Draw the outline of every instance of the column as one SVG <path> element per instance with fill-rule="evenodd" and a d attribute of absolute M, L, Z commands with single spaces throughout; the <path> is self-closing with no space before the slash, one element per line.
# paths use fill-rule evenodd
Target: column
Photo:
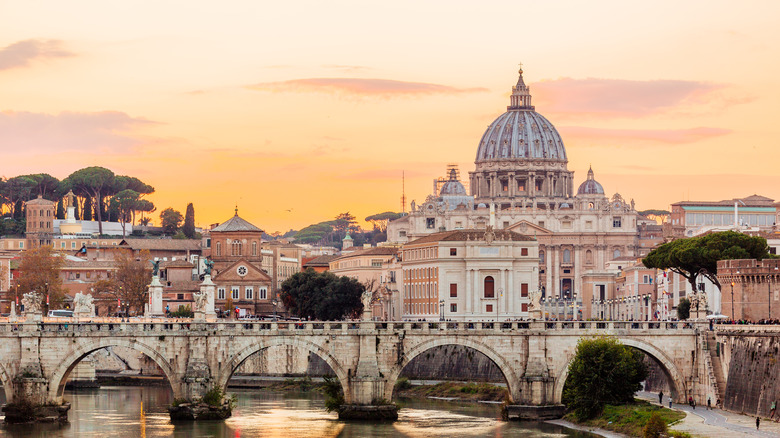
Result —
<path fill-rule="evenodd" d="M 471 295 L 473 291 L 469 292 L 472 288 L 473 280 L 472 278 L 473 274 L 471 269 L 466 269 L 466 280 L 464 285 L 464 289 L 461 293 L 459 290 L 459 295 L 462 295 L 462 298 L 458 301 L 462 301 L 465 305 L 462 313 L 464 316 L 472 312 L 471 306 L 472 304 L 472 300 Z"/>
<path fill-rule="evenodd" d="M 560 281 L 560 275 L 559 271 L 560 267 L 560 260 L 559 258 L 560 246 L 555 244 L 554 249 L 554 255 L 555 257 L 553 265 L 554 278 L 553 279 L 553 285 L 556 291 L 556 296 L 561 298 Z"/>
<path fill-rule="evenodd" d="M 518 287 L 515 287 L 514 280 L 514 272 L 513 268 L 508 269 L 507 276 L 507 304 L 508 302 L 507 312 L 514 315 L 520 310 L 515 308 L 518 306 L 517 301 L 519 298 L 520 293 L 518 291 Z"/>
<path fill-rule="evenodd" d="M 546 296 L 547 300 L 553 297 L 552 278 L 552 259 L 553 255 L 551 246 L 547 246 L 545 249 L 545 259 L 546 267 L 545 265 L 546 282 Z"/>
<path fill-rule="evenodd" d="M 481 313 L 482 309 L 480 305 L 480 298 L 482 291 L 480 285 L 479 270 L 474 269 L 472 274 L 473 282 L 472 307 L 473 313 L 476 315 Z"/>

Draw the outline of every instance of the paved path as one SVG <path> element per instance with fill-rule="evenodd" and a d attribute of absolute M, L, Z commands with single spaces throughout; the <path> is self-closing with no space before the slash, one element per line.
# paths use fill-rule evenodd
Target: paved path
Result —
<path fill-rule="evenodd" d="M 681 422 L 671 428 L 690 433 L 695 436 L 703 436 L 715 438 L 748 437 L 780 437 L 780 424 L 762 417 L 760 430 L 755 429 L 755 417 L 733 413 L 719 409 L 708 410 L 705 406 L 697 406 L 695 410 L 686 404 L 672 404 L 673 409 L 683 411 L 689 415 Z M 657 404 L 658 398 L 656 393 L 640 392 L 635 396 Z M 664 407 L 668 407 L 668 397 L 664 396 Z"/>

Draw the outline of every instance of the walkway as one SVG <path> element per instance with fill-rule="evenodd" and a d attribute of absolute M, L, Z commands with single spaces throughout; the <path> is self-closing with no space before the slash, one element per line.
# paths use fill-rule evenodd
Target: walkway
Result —
<path fill-rule="evenodd" d="M 707 410 L 706 406 L 697 406 L 695 410 L 686 404 L 673 404 L 673 409 L 684 411 L 688 414 L 682 422 L 674 426 L 673 429 L 690 433 L 695 436 L 719 438 L 746 437 L 780 437 L 780 423 L 776 423 L 765 418 L 762 418 L 760 430 L 755 429 L 755 417 L 738 414 L 715 408 Z M 658 399 L 658 393 L 640 392 L 635 395 L 641 399 L 656 403 Z M 664 407 L 668 407 L 668 397 L 664 396 Z"/>

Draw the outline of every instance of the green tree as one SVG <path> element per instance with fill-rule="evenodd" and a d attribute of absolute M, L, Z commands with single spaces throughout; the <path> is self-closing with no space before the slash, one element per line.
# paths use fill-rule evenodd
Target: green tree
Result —
<path fill-rule="evenodd" d="M 64 202 L 62 198 L 59 198 L 57 203 L 56 212 L 56 218 L 61 220 L 65 219 L 65 217 Z"/>
<path fill-rule="evenodd" d="M 382 232 L 386 232 L 388 222 L 400 218 L 402 215 L 402 213 L 397 213 L 388 211 L 385 212 L 369 216 L 365 218 L 365 221 L 371 223 L 374 229 Z"/>
<path fill-rule="evenodd" d="M 184 223 L 182 231 L 186 237 L 191 239 L 195 237 L 195 215 L 193 203 L 189 203 L 187 206 L 185 216 Z"/>
<path fill-rule="evenodd" d="M 132 219 L 132 213 L 135 209 L 139 200 L 139 193 L 129 189 L 125 189 L 118 193 L 112 197 L 112 202 L 116 207 L 118 211 L 118 218 L 121 224 L 123 233 L 123 239 L 126 235 L 126 223 Z"/>
<path fill-rule="evenodd" d="M 338 277 L 329 272 L 318 273 L 311 269 L 293 275 L 282 283 L 280 297 L 286 308 L 292 313 L 299 317 L 321 320 L 339 320 L 349 316 L 356 316 L 362 309 L 361 297 L 366 288 L 355 279 L 347 277 Z"/>
<path fill-rule="evenodd" d="M 162 211 L 160 215 L 161 225 L 165 234 L 170 235 L 175 235 L 179 228 L 183 219 L 181 213 L 171 208 L 167 208 Z"/>
<path fill-rule="evenodd" d="M 61 308 L 64 296 L 64 292 L 60 272 L 65 260 L 57 254 L 51 246 L 42 246 L 37 248 L 31 249 L 22 252 L 18 270 L 19 275 L 18 282 L 18 296 L 20 300 L 25 293 L 36 291 L 42 295 L 41 309 L 46 309 L 45 303 L 48 294 L 51 308 Z"/>
<path fill-rule="evenodd" d="M 686 320 L 690 317 L 690 313 L 691 303 L 687 298 L 681 298 L 676 308 L 678 320 Z"/>
<path fill-rule="evenodd" d="M 104 207 L 103 202 L 103 198 L 114 189 L 116 176 L 111 170 L 101 167 L 95 166 L 78 170 L 67 177 L 74 189 L 82 193 L 83 195 L 91 197 L 94 205 L 97 216 L 99 229 L 99 234 L 103 234 L 102 224 Z"/>
<path fill-rule="evenodd" d="M 577 419 L 581 421 L 593 418 L 601 413 L 605 404 L 624 404 L 632 401 L 634 393 L 641 389 L 641 382 L 647 377 L 647 370 L 640 352 L 624 345 L 614 338 L 601 337 L 597 338 L 582 338 L 578 343 L 575 356 L 568 370 L 569 374 L 564 386 L 563 402 L 574 414 Z"/>
<path fill-rule="evenodd" d="M 643 429 L 643 438 L 659 438 L 661 435 L 666 433 L 668 428 L 666 423 L 656 411 L 650 417 L 645 425 Z"/>
<path fill-rule="evenodd" d="M 717 278 L 717 264 L 718 260 L 737 259 L 755 259 L 759 260 L 772 257 L 769 253 L 769 249 L 765 237 L 751 236 L 732 231 L 726 231 L 689 238 L 675 240 L 661 245 L 649 253 L 643 260 L 643 264 L 648 268 L 667 269 L 677 273 L 687 279 L 694 291 L 698 290 L 697 285 L 697 277 L 702 276 L 708 279 L 720 289 L 721 285 Z"/>
<path fill-rule="evenodd" d="M 93 209 L 92 198 L 88 197 L 84 200 L 82 209 L 83 209 L 82 217 L 84 221 L 92 221 L 93 219 Z"/>

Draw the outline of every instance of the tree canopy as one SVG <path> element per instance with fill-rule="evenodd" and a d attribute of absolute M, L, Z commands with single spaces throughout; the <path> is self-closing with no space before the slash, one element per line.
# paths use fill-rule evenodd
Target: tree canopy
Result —
<path fill-rule="evenodd" d="M 301 318 L 309 318 L 319 320 L 340 320 L 344 318 L 357 316 L 362 310 L 363 306 L 361 300 L 365 287 L 354 278 L 346 277 L 338 277 L 330 272 L 318 273 L 311 269 L 294 274 L 282 283 L 280 297 L 286 308 L 293 314 Z"/>
<path fill-rule="evenodd" d="M 19 274 L 18 285 L 18 296 L 20 300 L 25 293 L 36 291 L 42 295 L 41 309 L 45 309 L 46 297 L 48 293 L 50 306 L 57 309 L 63 304 L 64 292 L 60 271 L 64 263 L 63 258 L 53 250 L 52 246 L 43 246 L 27 250 L 21 253 L 21 260 L 18 269 Z"/>
<path fill-rule="evenodd" d="M 195 215 L 193 203 L 189 203 L 187 206 L 182 231 L 185 236 L 190 239 L 195 237 Z"/>
<path fill-rule="evenodd" d="M 720 284 L 717 278 L 717 264 L 718 260 L 739 259 L 755 259 L 759 260 L 771 257 L 766 240 L 762 237 L 748 235 L 732 231 L 726 231 L 688 238 L 678 239 L 661 245 L 652 251 L 642 260 L 644 265 L 649 268 L 668 269 L 681 275 L 689 281 L 693 290 L 697 290 L 697 277 L 702 276 L 708 279 L 720 289 Z"/>
<path fill-rule="evenodd" d="M 641 389 L 641 382 L 647 377 L 647 369 L 641 352 L 621 344 L 616 338 L 599 337 L 601 338 L 583 338 L 578 342 L 575 357 L 569 366 L 567 379 L 564 387 L 563 402 L 580 421 L 593 418 L 601 413 L 606 404 L 622 404 L 632 401 L 635 392 Z"/>
<path fill-rule="evenodd" d="M 183 219 L 181 213 L 171 208 L 167 208 L 162 211 L 160 215 L 161 225 L 165 233 L 169 235 L 175 235 L 179 229 L 180 226 Z"/>
<path fill-rule="evenodd" d="M 365 218 L 365 221 L 371 223 L 374 228 L 379 230 L 383 232 L 386 232 L 388 222 L 399 218 L 404 214 L 387 211 L 385 212 L 369 216 Z"/>

